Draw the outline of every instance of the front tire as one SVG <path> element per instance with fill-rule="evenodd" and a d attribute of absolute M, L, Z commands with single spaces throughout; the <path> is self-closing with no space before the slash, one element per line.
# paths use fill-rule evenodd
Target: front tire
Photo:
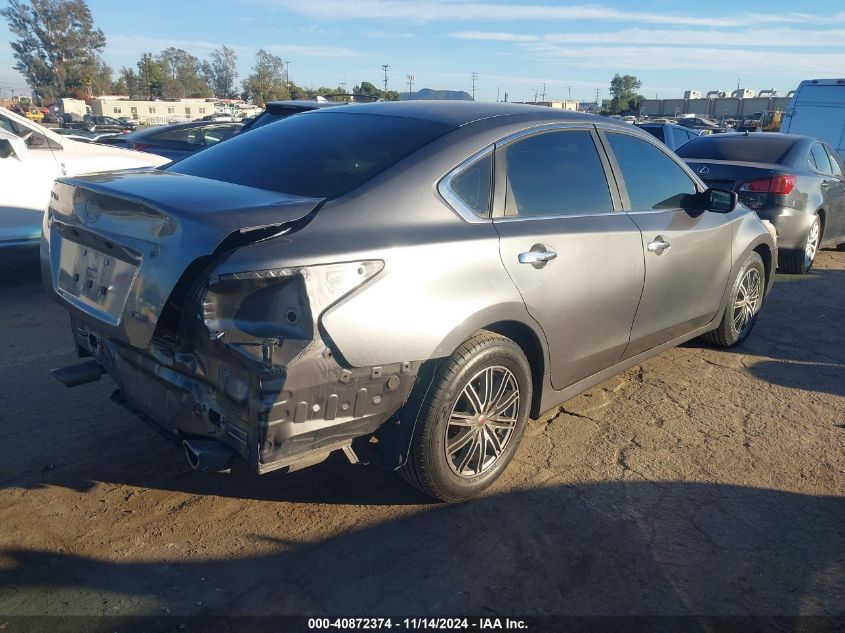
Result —
<path fill-rule="evenodd" d="M 407 462 L 399 471 L 404 479 L 425 493 L 439 500 L 450 502 L 462 501 L 477 495 L 497 479 L 511 460 L 525 431 L 532 395 L 531 373 L 529 364 L 520 347 L 512 340 L 492 332 L 482 331 L 464 343 L 437 369 L 432 385 L 423 401 L 412 439 Z"/>
<path fill-rule="evenodd" d="M 779 257 L 778 267 L 783 272 L 793 274 L 806 274 L 811 269 L 821 241 L 822 229 L 821 220 L 817 212 L 813 218 L 813 222 L 808 231 L 801 250 L 789 252 L 783 252 Z"/>
<path fill-rule="evenodd" d="M 758 253 L 752 252 L 741 269 L 732 288 L 729 302 L 719 326 L 715 329 L 702 335 L 703 339 L 712 344 L 719 347 L 728 348 L 737 345 L 747 338 L 756 323 L 765 290 L 765 269 L 762 259 Z"/>

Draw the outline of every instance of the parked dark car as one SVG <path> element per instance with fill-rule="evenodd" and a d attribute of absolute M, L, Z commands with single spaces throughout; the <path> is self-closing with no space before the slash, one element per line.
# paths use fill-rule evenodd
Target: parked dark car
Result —
<path fill-rule="evenodd" d="M 740 202 L 774 224 L 778 232 L 779 268 L 789 273 L 806 273 L 811 269 L 818 248 L 840 246 L 845 242 L 845 181 L 841 159 L 829 146 L 811 137 L 774 133 L 705 136 L 692 141 L 678 149 L 678 153 L 709 186 L 738 192 Z"/>
<path fill-rule="evenodd" d="M 240 132 L 246 132 L 299 113 L 358 102 L 367 102 L 378 101 L 377 97 L 366 95 L 344 94 L 332 94 L 312 99 L 300 99 L 268 102 L 265 106 L 265 110 L 248 121 L 244 119 L 244 126 Z M 332 100 L 340 98 L 347 100 Z"/>
<path fill-rule="evenodd" d="M 699 117 L 682 117 L 677 119 L 676 124 L 694 130 L 706 130 L 713 134 L 728 132 L 733 130 L 732 128 L 720 125 L 712 120 L 706 119 Z"/>
<path fill-rule="evenodd" d="M 53 372 L 68 387 L 89 382 L 107 372 L 120 388 L 113 397 L 184 448 L 190 463 L 201 472 L 240 467 L 259 473 L 314 464 L 336 450 L 399 470 L 409 482 L 436 498 L 453 501 L 476 495 L 500 475 L 516 451 L 529 419 L 659 352 L 701 335 L 718 346 L 735 346 L 749 334 L 773 278 L 774 238 L 755 215 L 736 203 L 736 194 L 707 188 L 667 147 L 636 127 L 589 115 L 502 103 L 410 101 L 327 108 L 264 126 L 161 169 L 59 179 L 53 189 L 41 250 L 47 289 L 72 315 L 71 331 L 84 362 Z"/>
<path fill-rule="evenodd" d="M 86 115 L 82 121 L 67 121 L 67 117 L 62 124 L 62 127 L 73 129 L 81 130 L 93 133 L 119 133 L 130 132 L 138 128 L 136 124 L 129 122 L 122 122 L 111 117 L 94 115 Z"/>
<path fill-rule="evenodd" d="M 148 128 L 113 139 L 106 140 L 106 143 L 121 145 L 131 149 L 157 154 L 173 160 L 180 160 L 232 137 L 242 128 L 240 123 L 214 123 L 199 121 Z"/>
<path fill-rule="evenodd" d="M 667 123 L 644 123 L 636 125 L 667 145 L 670 149 L 675 150 L 682 145 L 690 140 L 699 136 L 697 131 L 673 124 Z"/>

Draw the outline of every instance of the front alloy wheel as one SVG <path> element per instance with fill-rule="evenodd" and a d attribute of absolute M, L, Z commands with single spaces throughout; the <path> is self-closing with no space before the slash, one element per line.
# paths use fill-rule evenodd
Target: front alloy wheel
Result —
<path fill-rule="evenodd" d="M 747 269 L 741 280 L 733 308 L 733 318 L 734 328 L 740 339 L 745 337 L 753 324 L 754 318 L 761 307 L 763 292 L 763 278 L 756 268 L 752 267 Z"/>
<path fill-rule="evenodd" d="M 822 237 L 822 218 L 817 214 L 813 214 L 812 223 L 807 232 L 803 245 L 800 249 L 796 249 L 789 251 L 781 251 L 779 258 L 778 267 L 782 272 L 794 274 L 807 274 L 812 267 L 820 245 Z"/>
<path fill-rule="evenodd" d="M 706 341 L 719 347 L 731 347 L 740 343 L 749 335 L 755 324 L 762 304 L 765 290 L 765 268 L 761 256 L 756 252 L 751 252 L 740 270 L 732 287 L 729 302 L 718 327 L 702 336 Z"/>

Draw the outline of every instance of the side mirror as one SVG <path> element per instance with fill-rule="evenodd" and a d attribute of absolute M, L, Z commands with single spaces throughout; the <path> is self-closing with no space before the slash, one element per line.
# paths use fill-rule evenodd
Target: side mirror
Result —
<path fill-rule="evenodd" d="M 722 213 L 728 213 L 734 210 L 738 203 L 738 194 L 734 192 L 730 191 L 709 188 L 704 192 L 705 204 L 705 208 L 710 211 Z"/>

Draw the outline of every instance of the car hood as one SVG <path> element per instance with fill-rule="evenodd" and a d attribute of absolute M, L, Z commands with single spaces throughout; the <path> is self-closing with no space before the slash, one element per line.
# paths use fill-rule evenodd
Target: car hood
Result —
<path fill-rule="evenodd" d="M 112 338 L 142 349 L 148 346 L 164 308 L 181 279 L 180 292 L 185 292 L 212 262 L 238 247 L 289 232 L 320 206 L 321 199 L 305 198 L 186 175 L 152 169 L 58 179 L 52 191 L 44 237 L 53 291 L 70 307 L 72 313 Z M 110 277 L 100 269 L 110 264 L 121 271 L 120 279 Z M 101 298 L 87 291 L 106 288 Z M 82 287 L 89 278 L 94 286 Z"/>

